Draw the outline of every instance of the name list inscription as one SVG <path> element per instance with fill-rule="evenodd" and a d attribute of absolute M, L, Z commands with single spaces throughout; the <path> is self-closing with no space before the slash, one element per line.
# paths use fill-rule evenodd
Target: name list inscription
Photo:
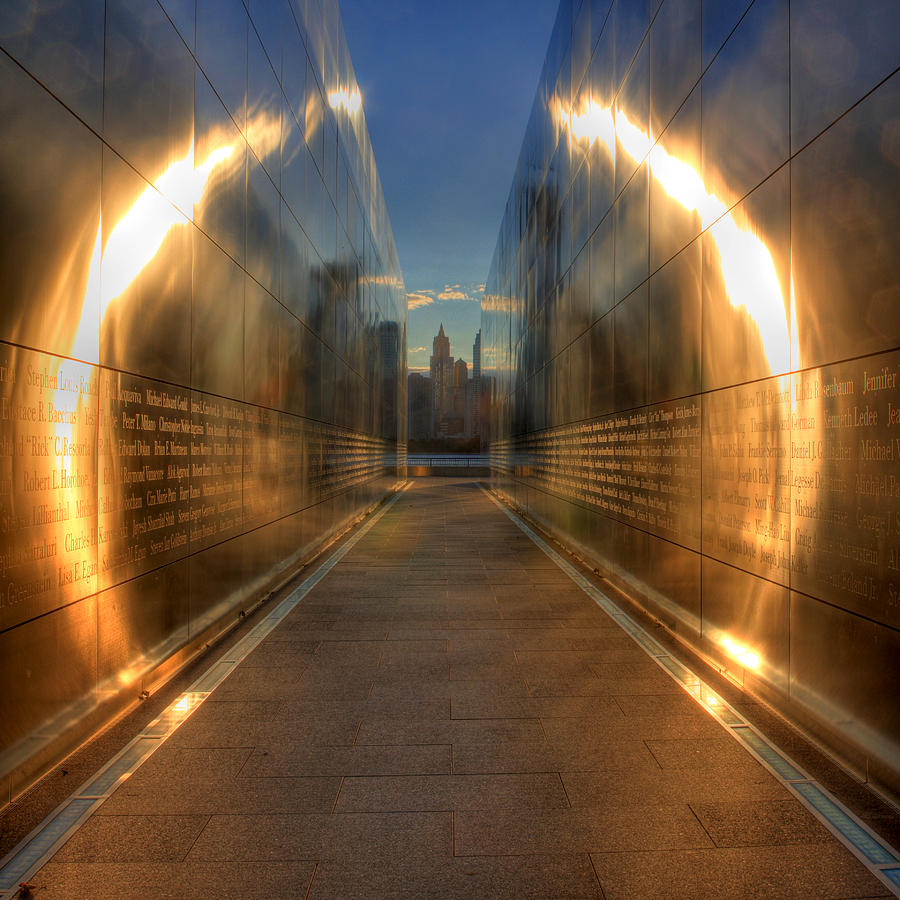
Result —
<path fill-rule="evenodd" d="M 896 627 L 900 624 L 900 353 L 896 352 L 717 391 L 690 401 L 678 401 L 533 434 L 493 448 L 493 465 L 516 479 L 770 580 Z"/>
<path fill-rule="evenodd" d="M 382 440 L 252 405 L 0 344 L 0 627 L 7 627 L 152 570 L 384 474 L 385 445 Z"/>

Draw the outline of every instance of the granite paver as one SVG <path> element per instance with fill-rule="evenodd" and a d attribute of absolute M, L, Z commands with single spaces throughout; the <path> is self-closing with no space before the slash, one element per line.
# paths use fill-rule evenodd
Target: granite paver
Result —
<path fill-rule="evenodd" d="M 785 789 L 692 701 L 473 484 L 455 479 L 417 479 L 334 568 L 146 764 L 130 777 L 32 880 L 43 897 L 641 897 L 882 897 L 888 892 Z"/>

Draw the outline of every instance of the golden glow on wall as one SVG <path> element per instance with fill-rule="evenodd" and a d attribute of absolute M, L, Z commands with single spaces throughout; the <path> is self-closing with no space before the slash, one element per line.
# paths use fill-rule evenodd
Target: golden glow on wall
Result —
<path fill-rule="evenodd" d="M 67 392 L 73 390 L 72 385 L 95 385 L 93 361 L 99 360 L 99 326 L 110 306 L 128 289 L 157 254 L 173 228 L 189 224 L 189 220 L 181 210 L 192 210 L 202 199 L 212 174 L 234 155 L 234 145 L 219 146 L 202 163 L 195 166 L 193 140 L 186 155 L 168 167 L 153 185 L 148 185 L 109 233 L 104 246 L 102 240 L 102 222 L 98 225 L 78 327 L 73 338 L 71 356 L 92 362 L 61 362 L 53 374 L 54 383 L 59 386 L 54 394 L 54 405 L 65 409 Z M 71 420 L 60 419 L 54 423 L 54 438 L 57 445 L 76 447 L 80 444 L 75 422 L 83 421 L 87 407 L 93 402 L 89 389 L 79 387 L 78 407 Z M 79 488 L 73 487 L 60 491 L 61 502 L 69 501 L 73 508 L 80 495 Z M 100 295 L 99 322 L 97 308 L 90 300 Z M 132 674 L 125 669 L 119 678 L 130 679 Z M 96 585 L 88 583 L 92 590 Z"/>
<path fill-rule="evenodd" d="M 728 298 L 733 307 L 745 310 L 757 327 L 770 372 L 776 374 L 789 371 L 791 367 L 791 335 L 785 313 L 784 295 L 770 250 L 754 231 L 751 223 L 735 211 L 729 211 L 725 202 L 707 190 L 700 174 L 692 166 L 668 153 L 653 137 L 631 122 L 623 109 L 603 107 L 590 101 L 579 112 L 568 115 L 558 112 L 561 123 L 575 140 L 590 144 L 597 140 L 607 148 L 611 159 L 615 159 L 615 141 L 638 165 L 646 159 L 653 177 L 672 199 L 688 210 L 699 214 L 702 229 L 708 231 L 719 254 L 721 271 Z M 799 365 L 795 355 L 794 365 Z"/>
<path fill-rule="evenodd" d="M 97 291 L 99 278 L 100 316 L 101 323 L 110 304 L 123 294 L 155 256 L 172 228 L 188 224 L 189 220 L 180 210 L 192 210 L 202 199 L 212 173 L 233 156 L 233 145 L 222 146 L 213 151 L 201 165 L 195 166 L 193 140 L 186 156 L 172 164 L 152 185 L 148 185 L 111 231 L 105 245 L 101 247 L 102 225 L 98 227 L 85 296 L 86 301 Z M 92 305 L 84 301 L 81 319 L 73 341 L 72 354 L 75 358 L 95 359 L 98 323 L 94 320 Z"/>
<path fill-rule="evenodd" d="M 123 293 L 156 255 L 170 230 L 176 226 L 188 224 L 188 220 L 179 209 L 190 209 L 201 200 L 210 175 L 215 168 L 231 157 L 233 146 L 221 147 L 212 153 L 204 163 L 198 166 L 194 166 L 194 149 L 193 142 L 187 155 L 167 169 L 152 186 L 147 187 L 110 233 L 103 250 L 101 266 L 101 321 L 110 303 Z"/>
<path fill-rule="evenodd" d="M 589 144 L 597 141 L 606 148 L 611 160 L 615 159 L 616 124 L 612 110 L 591 102 L 587 102 L 579 113 L 573 113 L 566 117 L 566 126 L 573 138 L 577 141 Z"/>
<path fill-rule="evenodd" d="M 753 670 L 759 669 L 760 659 L 759 655 L 748 648 L 735 641 L 730 636 L 725 636 L 720 641 L 722 646 L 730 656 L 739 662 L 746 668 Z"/>

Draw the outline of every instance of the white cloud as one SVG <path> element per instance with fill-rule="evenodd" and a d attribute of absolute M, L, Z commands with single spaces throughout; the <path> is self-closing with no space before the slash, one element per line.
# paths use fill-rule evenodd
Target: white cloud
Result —
<path fill-rule="evenodd" d="M 430 295 L 432 292 L 419 291 L 414 293 L 407 293 L 408 310 L 414 310 L 427 306 L 434 303 L 434 297 Z"/>
<path fill-rule="evenodd" d="M 441 290 L 427 289 L 421 289 L 407 293 L 408 310 L 414 310 L 429 306 L 437 301 L 456 301 L 480 303 L 484 292 L 485 284 L 446 284 Z"/>

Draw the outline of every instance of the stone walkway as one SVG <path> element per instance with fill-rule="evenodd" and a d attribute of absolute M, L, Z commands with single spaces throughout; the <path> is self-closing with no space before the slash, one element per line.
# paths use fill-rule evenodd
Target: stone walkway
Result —
<path fill-rule="evenodd" d="M 666 675 L 473 484 L 447 479 L 418 479 L 335 568 L 157 752 L 119 789 L 32 880 L 41 899 L 80 897 L 736 897 L 883 897 L 889 893 L 798 803 Z"/>

